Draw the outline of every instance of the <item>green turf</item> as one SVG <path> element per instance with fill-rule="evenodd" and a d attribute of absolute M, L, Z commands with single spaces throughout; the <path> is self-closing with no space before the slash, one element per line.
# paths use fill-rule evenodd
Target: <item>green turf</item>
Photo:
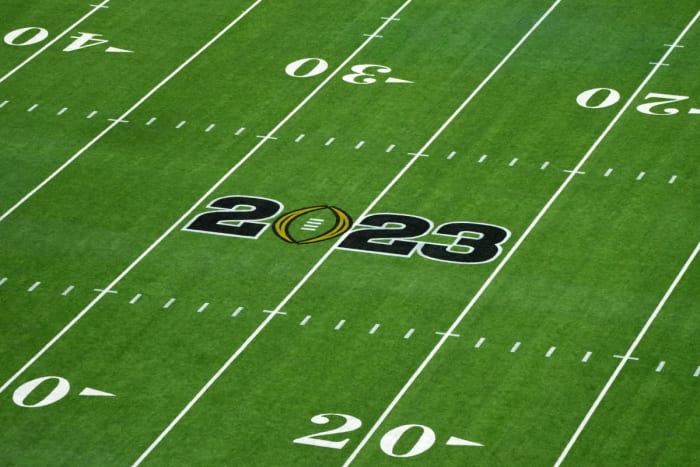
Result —
<path fill-rule="evenodd" d="M 0 223 L 0 385 L 13 380 L 0 395 L 0 465 L 132 465 L 254 332 L 261 331 L 145 459 L 144 465 L 341 466 L 349 456 L 452 324 L 488 279 L 488 285 L 473 307 L 360 452 L 352 465 L 553 466 L 624 354 L 700 240 L 697 139 L 700 117 L 687 112 L 700 104 L 696 55 L 700 34 L 697 23 L 607 135 L 492 282 L 489 278 L 594 143 L 698 10 L 687 0 L 668 6 L 646 0 L 633 7 L 601 1 L 563 1 L 398 180 L 394 179 L 552 4 L 547 1 L 414 1 L 327 84 L 316 87 L 400 7 L 403 1 L 262 1 L 254 10 L 53 179 Z M 0 86 L 0 182 L 0 216 L 131 107 L 254 2 L 191 0 L 172 5 L 152 0 L 131 5 L 115 0 Z M 563 465 L 681 466 L 698 464 L 696 405 L 698 265 L 693 263 L 620 375 Z M 272 199 L 282 206 L 265 224 L 303 207 L 331 205 L 346 211 L 358 229 L 366 214 L 389 213 L 418 216 L 437 226 L 458 221 L 499 225 L 511 234 L 499 256 L 485 264 L 453 264 L 420 256 L 420 244 L 410 259 L 335 248 L 336 239 L 306 245 L 283 242 L 269 225 L 257 240 L 181 230 L 218 198 L 235 195 Z M 41 26 L 56 35 L 90 10 L 90 5 L 63 0 L 52 3 L 12 1 L 1 7 L 0 36 L 23 26 Z M 399 459 L 386 453 L 387 433 L 403 425 L 423 425 L 437 434 L 434 445 L 420 454 Z M 311 417 L 331 413 L 352 415 L 363 421 L 359 430 L 322 439 L 348 442 L 341 450 L 293 443 L 294 439 L 339 427 L 341 419 L 317 426 Z M 677 115 L 651 116 L 636 111 L 649 92 L 687 96 Z M 70 394 L 45 407 L 27 408 L 51 395 L 48 381 L 22 399 L 18 387 L 43 376 L 59 376 L 70 382 Z M 104 46 L 68 53 L 61 51 L 78 31 L 99 33 L 133 54 L 105 54 Z M 352 85 L 340 79 L 357 64 L 381 64 L 393 69 L 373 85 Z M 575 97 L 592 88 L 615 88 L 622 101 L 606 109 L 582 109 Z M 329 71 L 311 78 L 290 78 L 284 67 L 301 58 L 325 59 Z M 13 47 L 0 42 L 0 77 L 42 46 Z M 289 229 L 296 240 L 314 235 L 300 229 L 312 216 L 325 219 L 321 232 L 335 220 L 327 209 L 298 218 Z M 421 433 L 414 427 L 396 441 L 394 454 L 409 453 Z M 37 361 L 16 373 L 76 316 L 81 316 Z M 456 240 L 430 232 L 415 241 L 445 246 Z M 116 394 L 116 398 L 78 397 L 86 386 Z M 483 447 L 446 447 L 451 436 L 482 443 Z M 273 141 L 259 142 L 285 118 Z M 413 84 L 383 84 L 388 76 L 409 80 Z M 120 276 L 113 295 L 98 292 Z M 278 308 L 285 313 L 262 324 Z"/>

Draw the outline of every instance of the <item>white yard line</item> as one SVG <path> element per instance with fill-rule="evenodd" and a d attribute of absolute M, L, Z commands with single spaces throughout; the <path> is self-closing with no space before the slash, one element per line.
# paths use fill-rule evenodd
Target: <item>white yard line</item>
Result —
<path fill-rule="evenodd" d="M 105 0 L 101 3 L 96 5 L 92 5 L 93 7 L 90 11 L 65 30 L 59 34 L 14 68 L 0 78 L 0 83 L 2 83 L 36 58 L 80 25 L 96 12 L 101 9 L 109 7 L 105 6 L 109 3 L 109 0 Z"/>
<path fill-rule="evenodd" d="M 633 354 L 676 287 L 681 280 L 700 250 L 700 243 L 698 243 L 692 253 L 675 278 L 659 303 L 644 325 L 639 333 L 616 368 L 586 414 L 554 465 L 555 467 L 559 467 L 564 461 L 592 417 L 628 361 L 632 359 Z M 656 371 L 660 371 L 664 366 L 660 364 Z"/>
<path fill-rule="evenodd" d="M 448 334 L 452 334 L 479 300 L 484 293 L 548 211 L 554 203 L 577 175 L 580 170 L 643 90 L 675 48 L 671 47 L 654 67 L 591 147 L 541 210 L 497 266 L 450 327 L 446 334 L 438 342 L 380 416 L 346 461 L 343 467 L 350 465 L 394 409 L 443 346 L 448 339 Z M 678 44 L 696 21 L 700 12 L 695 17 L 677 38 L 673 45 Z M 557 0 L 528 34 L 528 37 L 561 1 Z"/>
<path fill-rule="evenodd" d="M 253 4 L 244 11 L 234 20 L 218 33 L 196 52 L 181 64 L 165 78 L 149 91 L 118 118 L 113 120 L 106 128 L 90 141 L 39 184 L 24 196 L 5 212 L 0 217 L 0 222 L 3 221 L 70 165 L 84 153 L 93 146 L 137 109 L 189 65 L 260 4 L 264 0 L 256 0 Z"/>

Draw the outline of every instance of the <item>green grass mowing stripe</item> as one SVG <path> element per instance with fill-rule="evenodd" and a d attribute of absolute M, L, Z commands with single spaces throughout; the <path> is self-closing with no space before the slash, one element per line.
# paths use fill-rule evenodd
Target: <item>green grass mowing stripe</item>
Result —
<path fill-rule="evenodd" d="M 350 232 L 346 232 L 326 252 L 277 306 L 273 310 L 269 311 L 269 315 L 242 345 L 236 351 L 185 407 L 133 465 L 135 467 L 141 464 L 176 425 L 220 377 L 237 358 L 277 315 L 283 314 L 282 309 L 337 248 Z M 411 159 L 364 211 L 360 217 L 366 216 L 396 184 L 434 142 L 491 80 L 544 21 L 558 5 L 562 0 L 556 0 L 550 7 L 475 89 L 448 118 Z M 410 2 L 409 0 L 391 17 L 387 19 L 387 23 L 393 20 Z M 451 331 L 443 334 L 443 340 L 454 335 Z M 275 133 L 271 132 L 258 144 L 262 144 Z M 380 30 L 371 35 L 370 39 L 377 35 Z M 342 320 L 335 329 L 343 325 Z"/>
<path fill-rule="evenodd" d="M 5 81 L 44 52 L 85 21 L 100 9 L 109 8 L 106 6 L 110 0 L 105 0 L 101 3 L 93 6 L 93 8 L 86 14 L 62 32 L 60 33 L 42 47 L 0 78 L 0 83 Z"/>
<path fill-rule="evenodd" d="M 564 461 L 592 417 L 628 361 L 634 358 L 632 355 L 635 351 L 667 301 L 700 251 L 700 244 L 699 242 L 677 275 L 635 339 L 608 380 L 589 410 L 586 414 L 557 460 L 554 467 L 559 467 Z M 661 370 L 657 366 L 657 372 Z"/>
<path fill-rule="evenodd" d="M 586 162 L 597 149 L 603 141 L 669 57 L 700 16 L 700 11 L 680 34 L 664 54 L 660 60 L 656 62 L 653 68 L 621 109 L 586 153 L 557 190 L 494 270 L 443 336 L 398 393 L 348 458 L 343 467 L 350 465 L 355 459 L 413 384 L 444 345 L 447 340 L 454 332 L 491 284 L 541 220 L 561 194 L 581 171 Z M 559 2 L 558 0 L 540 21 L 540 22 L 556 7 Z"/>
<path fill-rule="evenodd" d="M 127 117 L 169 82 L 192 62 L 196 59 L 260 4 L 263 0 L 256 0 L 234 20 L 218 33 L 197 51 L 148 92 L 117 119 L 111 119 L 112 123 L 84 146 L 39 184 L 24 196 L 4 213 L 0 217 L 0 222 L 2 222 L 52 180 L 57 176 L 119 124 L 126 121 Z"/>

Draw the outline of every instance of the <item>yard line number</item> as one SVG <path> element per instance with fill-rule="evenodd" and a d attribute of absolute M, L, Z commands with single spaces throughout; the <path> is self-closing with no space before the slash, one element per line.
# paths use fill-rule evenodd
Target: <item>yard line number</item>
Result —
<path fill-rule="evenodd" d="M 650 92 L 644 98 L 646 102 L 637 106 L 637 111 L 644 114 L 656 116 L 669 116 L 678 114 L 682 111 L 677 106 L 670 105 L 689 100 L 689 96 Z M 621 95 L 617 90 L 610 88 L 595 88 L 584 91 L 576 97 L 576 101 L 579 106 L 590 109 L 600 109 L 610 107 L 618 103 L 621 99 Z M 699 114 L 700 110 L 692 108 L 687 112 L 690 114 Z"/>
<path fill-rule="evenodd" d="M 405 458 L 416 457 L 428 451 L 435 445 L 437 438 L 435 432 L 429 426 L 418 424 L 406 424 L 394 428 L 386 432 L 379 441 L 379 447 L 384 454 L 396 458 Z M 353 432 L 361 428 L 362 424 L 360 419 L 351 415 L 336 413 L 326 413 L 313 416 L 310 421 L 317 425 L 327 425 L 332 423 L 332 418 L 342 423 L 335 428 L 294 439 L 292 443 L 333 449 L 342 449 L 350 442 L 350 438 L 332 440 L 327 438 L 337 435 Z M 478 443 L 466 442 L 472 446 L 482 446 Z M 452 445 L 448 440 L 447 445 Z"/>
<path fill-rule="evenodd" d="M 3 37 L 3 41 L 6 45 L 18 47 L 23 47 L 36 45 L 48 39 L 50 35 L 49 31 L 45 28 L 34 26 L 29 26 L 16 29 L 7 33 Z M 104 38 L 101 34 L 90 33 L 86 32 L 80 32 L 76 35 L 70 38 L 74 40 L 66 45 L 63 50 L 65 52 L 72 52 L 106 44 L 110 41 Z M 118 52 L 133 52 L 129 50 L 112 47 L 107 47 L 105 51 L 111 53 Z"/>
<path fill-rule="evenodd" d="M 407 258 L 416 253 L 427 259 L 456 264 L 480 264 L 490 262 L 500 255 L 503 245 L 511 235 L 504 227 L 482 223 L 462 221 L 444 223 L 435 228 L 432 221 L 420 216 L 398 213 L 379 213 L 367 215 L 354 224 L 349 214 L 336 206 L 320 205 L 298 209 L 280 215 L 284 208 L 279 201 L 258 196 L 233 195 L 215 199 L 208 206 L 211 210 L 197 215 L 181 230 L 185 231 L 240 238 L 257 239 L 269 228 L 284 242 L 296 244 L 311 244 L 333 239 L 346 233 L 355 227 L 337 247 L 344 250 Z M 432 235 L 436 242 L 426 242 L 419 239 L 427 235 Z M 323 224 L 333 224 L 320 231 Z"/>
<path fill-rule="evenodd" d="M 378 81 L 377 74 L 387 74 L 392 72 L 391 68 L 387 66 L 378 64 L 359 64 L 351 66 L 351 73 L 342 76 L 342 80 L 350 84 L 363 85 L 375 84 Z M 328 70 L 329 66 L 328 62 L 321 58 L 304 58 L 292 62 L 285 67 L 285 73 L 289 76 L 296 78 L 311 78 L 323 74 Z M 387 83 L 411 83 L 413 82 L 397 78 L 387 77 L 384 82 Z"/>

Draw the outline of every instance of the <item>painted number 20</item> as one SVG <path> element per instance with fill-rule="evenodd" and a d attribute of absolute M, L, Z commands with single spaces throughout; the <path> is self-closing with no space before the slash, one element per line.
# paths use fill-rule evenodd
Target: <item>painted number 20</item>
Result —
<path fill-rule="evenodd" d="M 399 458 L 415 457 L 426 452 L 435 445 L 436 437 L 435 432 L 430 428 L 424 425 L 414 424 L 409 424 L 396 427 L 387 432 L 380 440 L 380 449 L 388 456 Z M 293 443 L 335 449 L 343 449 L 350 440 L 349 438 L 333 441 L 325 438 L 330 436 L 357 431 L 362 425 L 361 420 L 351 415 L 335 413 L 317 415 L 311 418 L 311 422 L 318 425 L 325 425 L 331 423 L 331 417 L 343 420 L 343 424 L 336 428 L 295 439 Z M 419 437 L 409 449 L 403 452 L 397 452 L 397 446 L 402 439 L 410 431 L 415 431 L 420 433 Z"/>
<path fill-rule="evenodd" d="M 668 105 L 690 99 L 688 96 L 675 95 L 651 92 L 647 94 L 645 98 L 647 102 L 637 106 L 637 110 L 641 113 L 649 115 L 663 116 L 676 115 L 681 111 L 677 108 Z M 621 95 L 617 90 L 609 88 L 594 88 L 585 91 L 578 95 L 576 101 L 579 106 L 590 109 L 600 109 L 610 107 L 618 103 L 621 99 Z"/>

